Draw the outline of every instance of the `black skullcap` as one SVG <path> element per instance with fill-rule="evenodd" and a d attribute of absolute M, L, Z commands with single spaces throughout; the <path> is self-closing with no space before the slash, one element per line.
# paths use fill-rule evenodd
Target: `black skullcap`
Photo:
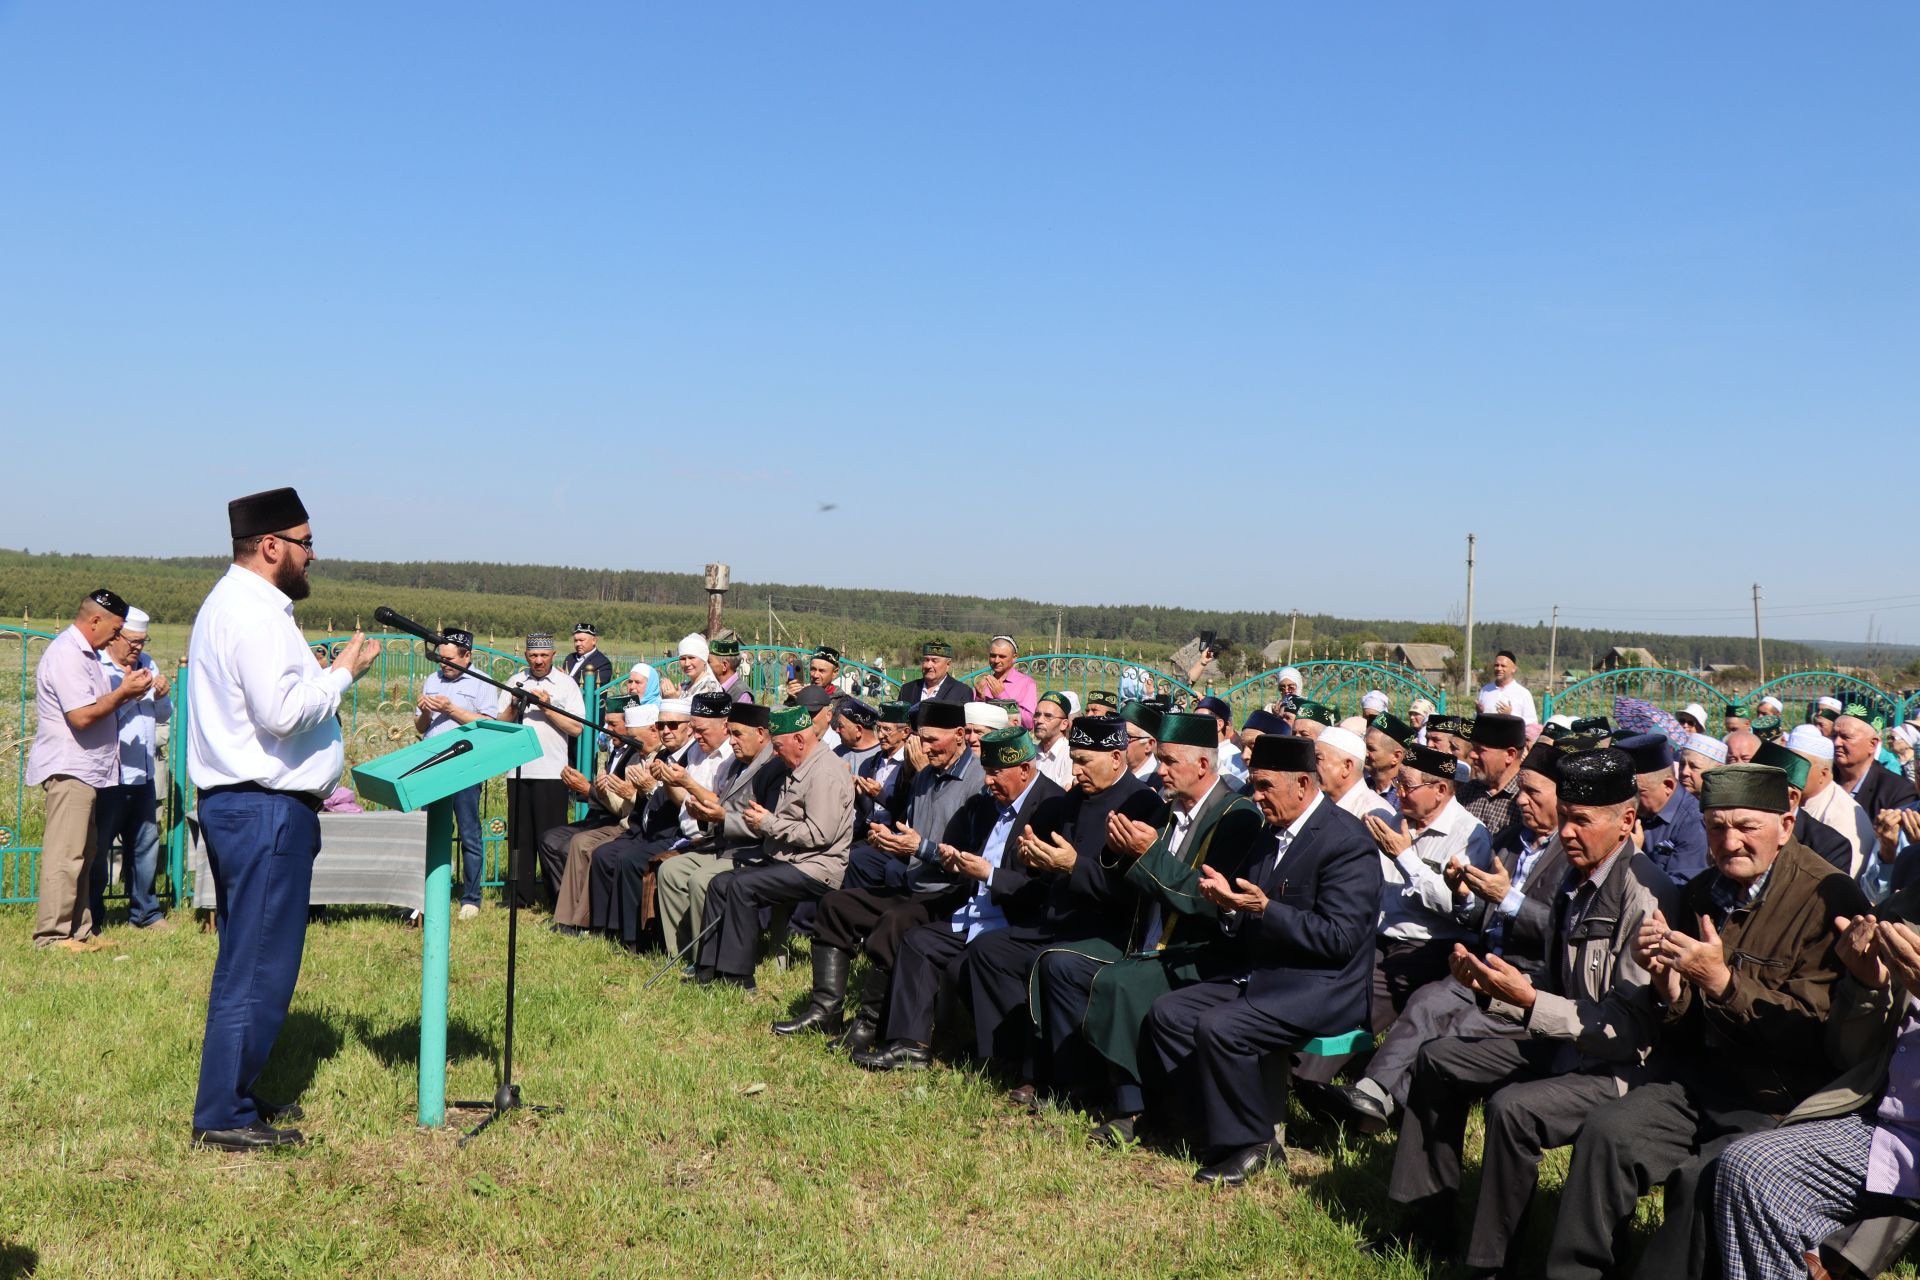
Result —
<path fill-rule="evenodd" d="M 1484 713 L 1477 717 L 1473 724 L 1471 740 L 1475 745 L 1500 749 L 1524 750 L 1526 746 L 1526 723 L 1521 717 L 1500 713 Z"/>
<path fill-rule="evenodd" d="M 732 703 L 724 713 L 728 722 L 753 728 L 766 729 L 770 727 L 772 708 L 743 700 Z M 699 698 L 696 698 L 695 716 L 702 714 L 698 707 Z M 704 693 L 701 698 L 712 696 Z"/>
<path fill-rule="evenodd" d="M 723 691 L 705 691 L 693 696 L 691 700 L 691 716 L 706 718 L 726 718 L 734 700 Z"/>
<path fill-rule="evenodd" d="M 1637 774 L 1648 774 L 1670 769 L 1674 761 L 1671 741 L 1662 733 L 1643 733 L 1616 739 L 1612 746 L 1631 757 Z"/>
<path fill-rule="evenodd" d="M 471 650 L 474 645 L 474 638 L 472 632 L 459 628 L 450 628 L 442 632 L 443 640 L 463 649 Z"/>
<path fill-rule="evenodd" d="M 1118 695 L 1110 690 L 1095 689 L 1088 692 L 1087 703 L 1092 704 L 1096 703 L 1113 707 L 1118 707 L 1120 701 Z"/>
<path fill-rule="evenodd" d="M 272 533 L 293 528 L 308 521 L 309 516 L 294 488 L 283 487 L 249 495 L 229 501 L 230 537 L 237 539 Z"/>
<path fill-rule="evenodd" d="M 965 726 L 965 704 L 940 701 L 921 701 L 916 706 L 919 724 L 923 727 L 942 729 L 959 729 Z"/>
<path fill-rule="evenodd" d="M 1458 762 L 1452 754 L 1423 744 L 1410 742 L 1403 745 L 1405 754 L 1403 765 L 1440 780 L 1453 782 L 1458 780 Z"/>
<path fill-rule="evenodd" d="M 817 685 L 805 685 L 788 701 L 806 708 L 809 712 L 818 712 L 832 701 L 834 694 L 825 688 Z"/>
<path fill-rule="evenodd" d="M 1250 771 L 1266 770 L 1290 773 L 1307 773 L 1317 775 L 1318 767 L 1315 743 L 1309 738 L 1293 735 L 1263 734 L 1254 740 L 1248 766 Z"/>
<path fill-rule="evenodd" d="M 1429 734 L 1438 732 L 1456 736 L 1464 736 L 1464 729 L 1461 717 L 1449 714 L 1436 714 L 1428 717 L 1424 727 Z"/>
<path fill-rule="evenodd" d="M 1637 798 L 1636 766 L 1632 757 L 1625 752 L 1614 748 L 1603 748 L 1564 755 L 1557 764 L 1558 798 L 1561 805 L 1610 805 L 1626 803 Z"/>
<path fill-rule="evenodd" d="M 129 607 L 122 597 L 109 589 L 101 588 L 90 593 L 87 599 L 105 611 L 123 620 L 128 616 Z"/>
<path fill-rule="evenodd" d="M 1531 771 L 1551 779 L 1556 778 L 1556 767 L 1558 762 L 1566 753 L 1551 743 L 1543 740 L 1536 742 L 1523 759 L 1520 766 L 1523 771 Z"/>
<path fill-rule="evenodd" d="M 828 661 L 837 668 L 841 663 L 841 653 L 834 647 L 821 644 L 810 657 Z"/>
<path fill-rule="evenodd" d="M 576 624 L 574 630 L 574 634 L 586 634 L 597 638 L 598 634 L 597 627 L 591 622 L 583 621 Z"/>
<path fill-rule="evenodd" d="M 1116 715 L 1083 715 L 1073 720 L 1069 732 L 1069 748 L 1106 751 L 1127 749 L 1126 722 Z"/>
<path fill-rule="evenodd" d="M 864 728 L 870 728 L 877 723 L 880 714 L 875 708 L 855 698 L 848 697 L 842 700 L 839 709 L 839 714 L 850 722 Z"/>
<path fill-rule="evenodd" d="M 1282 733 L 1288 729 L 1286 722 L 1276 715 L 1264 709 L 1256 709 L 1248 714 L 1243 724 L 1243 731 L 1250 730 L 1264 734 Z"/>

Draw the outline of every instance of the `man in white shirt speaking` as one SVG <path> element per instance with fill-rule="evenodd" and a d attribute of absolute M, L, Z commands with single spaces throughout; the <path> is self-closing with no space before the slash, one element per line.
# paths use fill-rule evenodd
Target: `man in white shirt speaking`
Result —
<path fill-rule="evenodd" d="M 217 892 L 218 956 L 212 979 L 192 1131 L 196 1145 L 244 1152 L 304 1142 L 298 1130 L 269 1127 L 274 1119 L 301 1119 L 297 1106 L 265 1103 L 251 1093 L 289 1010 L 303 955 L 313 863 L 320 841 L 318 809 L 341 776 L 345 754 L 336 713 L 345 690 L 367 670 L 381 646 L 358 632 L 322 669 L 293 619 L 293 602 L 309 596 L 308 568 L 315 558 L 311 524 L 295 489 L 281 488 L 243 497 L 228 504 L 234 562 L 201 605 L 190 638 L 188 770 L 198 794 L 198 815 Z"/>

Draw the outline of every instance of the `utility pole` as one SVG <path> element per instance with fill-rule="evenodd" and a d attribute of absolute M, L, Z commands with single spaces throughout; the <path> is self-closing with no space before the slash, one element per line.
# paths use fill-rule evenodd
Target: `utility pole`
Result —
<path fill-rule="evenodd" d="M 1465 651 L 1463 669 L 1465 692 L 1470 698 L 1473 694 L 1474 667 L 1473 662 L 1473 645 L 1474 617 L 1473 613 L 1475 550 L 1476 536 L 1470 532 L 1467 536 L 1467 579 L 1464 640 Z"/>
<path fill-rule="evenodd" d="M 705 586 L 708 596 L 707 623 L 706 634 L 710 637 L 718 634 L 721 628 L 725 595 L 730 585 L 730 567 L 723 563 L 710 563 L 705 566 Z"/>
<path fill-rule="evenodd" d="M 1289 639 L 1287 653 L 1287 665 L 1293 665 L 1295 654 L 1295 636 L 1297 628 L 1297 609 L 1290 610 L 1290 618 Z"/>
<path fill-rule="evenodd" d="M 1059 653 L 1062 647 L 1063 609 L 1056 612 L 1056 627 L 1054 652 Z"/>
<path fill-rule="evenodd" d="M 1763 684 L 1767 679 L 1761 623 L 1760 601 L 1761 597 L 1760 585 L 1756 583 L 1752 586 L 1755 628 L 1756 652 L 1759 679 Z"/>
<path fill-rule="evenodd" d="M 1549 695 L 1557 689 L 1557 623 L 1558 607 L 1556 603 L 1552 609 L 1547 689 Z"/>

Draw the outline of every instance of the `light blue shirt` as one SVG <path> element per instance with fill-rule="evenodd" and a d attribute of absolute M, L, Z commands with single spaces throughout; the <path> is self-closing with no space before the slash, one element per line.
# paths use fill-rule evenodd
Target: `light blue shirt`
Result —
<path fill-rule="evenodd" d="M 119 784 L 125 786 L 153 782 L 156 772 L 156 747 L 157 725 L 170 721 L 173 709 L 170 697 L 158 697 L 151 688 L 143 698 L 123 704 L 116 710 L 119 757 Z M 98 654 L 110 689 L 118 689 L 126 674 L 102 647 Z M 157 668 L 152 658 L 142 652 L 136 665 L 157 674 Z"/>
<path fill-rule="evenodd" d="M 954 933 L 964 932 L 969 943 L 983 933 L 1004 927 L 1007 923 L 1003 910 L 991 900 L 990 875 L 988 880 L 980 882 L 970 899 L 950 917 Z M 979 855 L 996 870 L 1000 868 L 1017 815 L 1032 788 L 1032 782 L 1010 806 L 1003 807 Z"/>
<path fill-rule="evenodd" d="M 446 697 L 453 705 L 487 718 L 497 718 L 503 695 L 476 677 L 464 673 L 456 680 L 446 680 L 437 667 L 423 682 L 422 696 L 435 695 Z M 459 723 L 448 712 L 432 712 L 424 737 L 429 738 L 456 728 Z"/>

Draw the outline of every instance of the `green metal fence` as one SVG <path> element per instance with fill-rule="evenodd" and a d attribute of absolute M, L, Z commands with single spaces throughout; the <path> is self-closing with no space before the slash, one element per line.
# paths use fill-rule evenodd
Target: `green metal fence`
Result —
<path fill-rule="evenodd" d="M 1388 695 L 1390 712 L 1405 720 L 1413 700 L 1423 698 L 1433 703 L 1438 712 L 1447 709 L 1446 693 L 1431 685 L 1411 669 L 1392 664 L 1336 660 L 1307 660 L 1290 665 L 1302 677 L 1300 696 L 1332 706 L 1341 717 L 1361 714 L 1360 698 L 1375 688 Z M 1234 709 L 1236 722 L 1243 721 L 1247 713 L 1277 701 L 1282 695 L 1278 681 L 1279 674 L 1290 667 L 1274 667 L 1241 680 L 1222 694 Z"/>
<path fill-rule="evenodd" d="M 1114 693 L 1124 702 L 1162 696 L 1189 703 L 1197 695 L 1191 686 L 1182 678 L 1137 660 L 1079 653 L 1046 653 L 1017 658 L 1013 667 L 1033 678 L 1041 691 L 1073 692 L 1084 706 L 1091 691 L 1098 690 Z M 970 685 L 991 670 L 983 665 L 964 674 L 956 674 L 959 681 Z"/>
<path fill-rule="evenodd" d="M 1612 716 L 1615 697 L 1626 696 L 1645 701 L 1674 713 L 1691 703 L 1698 703 L 1707 711 L 1710 725 L 1716 725 L 1733 699 L 1706 682 L 1684 672 L 1658 668 L 1625 668 L 1596 674 L 1577 681 L 1558 692 L 1544 695 L 1540 709 L 1541 718 L 1559 714 L 1582 718 L 1592 716 Z"/>

